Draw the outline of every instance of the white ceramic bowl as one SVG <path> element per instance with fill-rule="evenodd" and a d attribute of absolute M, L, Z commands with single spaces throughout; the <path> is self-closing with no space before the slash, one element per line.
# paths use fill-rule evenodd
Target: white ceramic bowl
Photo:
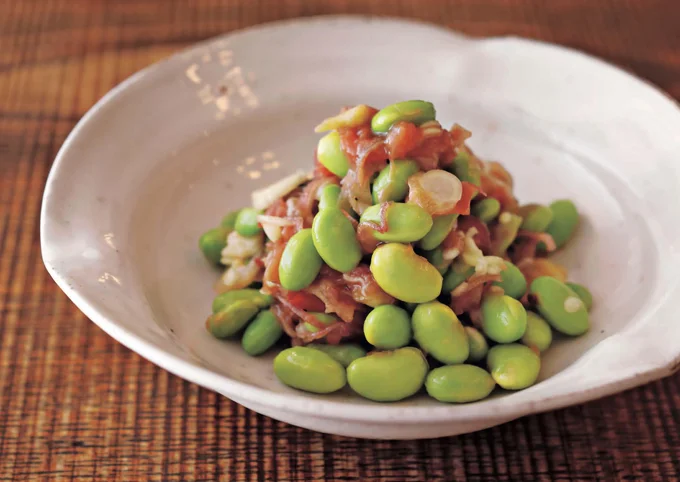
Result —
<path fill-rule="evenodd" d="M 326 17 L 265 25 L 208 41 L 139 72 L 108 93 L 78 124 L 60 151 L 46 185 L 41 224 L 43 262 L 58 284 L 82 311 L 115 339 L 172 373 L 219 392 L 241 404 L 276 419 L 323 432 L 373 438 L 419 438 L 450 435 L 485 428 L 528 414 L 594 399 L 667 375 L 679 366 L 680 324 L 677 320 L 680 226 L 680 163 L 680 109 L 656 89 L 607 64 L 568 49 L 515 38 L 472 40 L 436 27 L 399 20 L 349 17 Z M 317 121 L 346 105 L 364 103 L 380 106 L 412 97 L 434 101 L 443 124 L 460 123 L 474 133 L 470 144 L 483 157 L 503 161 L 514 176 L 520 200 L 542 202 L 566 196 L 575 200 L 584 217 L 580 232 L 559 258 L 569 267 L 572 278 L 591 287 L 595 297 L 591 331 L 584 337 L 558 341 L 545 357 L 539 384 L 521 392 L 496 395 L 482 402 L 458 406 L 442 404 L 422 396 L 391 404 L 372 403 L 346 392 L 321 397 L 289 389 L 274 378 L 270 356 L 250 358 L 237 343 L 216 341 L 203 329 L 218 274 L 205 263 L 197 248 L 197 237 L 229 210 L 249 204 L 250 192 L 300 167 L 310 168 L 317 137 L 312 130 Z"/>

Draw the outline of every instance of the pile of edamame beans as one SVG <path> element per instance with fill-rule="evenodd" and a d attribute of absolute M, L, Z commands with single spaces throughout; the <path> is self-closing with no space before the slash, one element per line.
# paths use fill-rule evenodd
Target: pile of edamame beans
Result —
<path fill-rule="evenodd" d="M 227 267 L 205 327 L 218 339 L 240 337 L 243 351 L 255 357 L 281 346 L 272 367 L 280 382 L 297 389 L 320 394 L 335 393 L 348 385 L 357 395 L 378 402 L 400 401 L 423 391 L 440 402 L 461 403 L 477 401 L 489 396 L 496 386 L 506 390 L 523 390 L 538 381 L 543 353 L 552 345 L 554 333 L 575 337 L 589 330 L 590 291 L 582 285 L 567 281 L 566 269 L 546 257 L 570 241 L 580 220 L 573 202 L 560 199 L 549 205 L 519 204 L 512 193 L 512 178 L 499 164 L 481 161 L 464 142 L 470 134 L 459 126 L 446 131 L 437 121 L 434 105 L 424 101 L 405 101 L 378 110 L 362 104 L 323 121 L 316 131 L 330 131 L 319 140 L 315 175 L 297 185 L 290 185 L 264 208 L 245 208 L 227 215 L 219 226 L 203 234 L 198 245 L 209 262 Z M 337 289 L 354 311 L 345 316 L 313 288 L 330 271 Z M 365 290 L 352 290 L 343 280 L 363 267 Z M 346 328 L 337 338 L 322 335 L 332 327 Z M 295 305 L 294 300 L 305 300 L 306 306 Z"/>

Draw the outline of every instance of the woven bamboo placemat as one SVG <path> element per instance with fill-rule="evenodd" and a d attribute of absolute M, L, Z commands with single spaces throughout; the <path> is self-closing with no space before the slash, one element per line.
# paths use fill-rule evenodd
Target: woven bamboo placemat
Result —
<path fill-rule="evenodd" d="M 0 480 L 69 481 L 139 481 L 374 480 L 541 481 L 680 480 L 680 374 L 622 394 L 580 406 L 526 418 L 474 434 L 430 441 L 376 442 L 317 434 L 268 419 L 163 371 L 118 344 L 87 320 L 53 284 L 40 262 L 38 219 L 43 185 L 56 152 L 75 123 L 106 91 L 135 71 L 190 44 L 227 31 L 277 19 L 329 13 L 360 13 L 414 17 L 448 26 L 474 36 L 519 35 L 569 45 L 597 55 L 652 81 L 677 99 L 680 95 L 680 4 L 677 0 L 431 1 L 330 0 L 315 2 L 299 0 L 164 1 L 10 0 L 0 4 Z"/>

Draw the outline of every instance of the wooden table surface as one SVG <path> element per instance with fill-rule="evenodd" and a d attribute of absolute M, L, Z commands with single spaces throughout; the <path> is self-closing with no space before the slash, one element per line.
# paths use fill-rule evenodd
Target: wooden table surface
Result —
<path fill-rule="evenodd" d="M 521 419 L 489 430 L 453 438 L 405 442 L 373 442 L 318 434 L 268 419 L 165 372 L 118 344 L 85 318 L 56 287 L 44 270 L 40 257 L 38 220 L 43 184 L 58 149 L 79 118 L 110 88 L 142 67 L 202 39 L 258 23 L 300 16 L 336 13 L 364 13 L 415 17 L 444 25 L 474 36 L 520 35 L 575 47 L 620 65 L 680 98 L 680 4 L 679 0 L 427 1 L 329 0 L 123 1 L 83 0 L 5 0 L 0 9 L 0 480 L 75 481 L 312 480 L 602 481 L 619 480 L 671 481 L 680 479 L 680 374 L 600 401 Z"/>

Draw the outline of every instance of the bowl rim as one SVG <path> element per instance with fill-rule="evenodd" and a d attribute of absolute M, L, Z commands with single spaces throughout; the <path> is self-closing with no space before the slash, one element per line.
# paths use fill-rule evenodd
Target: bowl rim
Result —
<path fill-rule="evenodd" d="M 606 396 L 669 375 L 680 368 L 680 350 L 674 354 L 669 363 L 647 365 L 644 370 L 634 369 L 615 372 L 610 380 L 584 390 L 570 391 L 525 403 L 515 403 L 516 397 L 505 396 L 465 405 L 409 406 L 408 400 L 394 404 L 381 404 L 366 400 L 343 402 L 317 398 L 313 394 L 299 393 L 278 393 L 239 381 L 166 351 L 155 343 L 129 331 L 98 309 L 96 301 L 82 294 L 69 282 L 68 277 L 46 254 L 53 222 L 50 215 L 58 179 L 68 159 L 71 148 L 85 126 L 100 114 L 103 108 L 124 94 L 127 88 L 138 82 L 173 68 L 181 57 L 193 54 L 218 41 L 259 34 L 273 30 L 305 26 L 321 22 L 346 22 L 355 25 L 362 22 L 396 23 L 409 28 L 421 28 L 442 32 L 454 39 L 476 42 L 506 40 L 523 43 L 530 47 L 554 50 L 562 55 L 577 56 L 586 59 L 597 67 L 611 69 L 629 79 L 635 79 L 643 89 L 650 90 L 672 102 L 680 115 L 680 104 L 668 94 L 646 81 L 602 60 L 571 48 L 540 41 L 510 36 L 474 39 L 444 27 L 423 21 L 399 18 L 355 15 L 322 15 L 269 22 L 234 31 L 196 43 L 142 69 L 120 83 L 102 97 L 80 120 L 63 143 L 50 170 L 43 195 L 40 217 L 40 231 L 42 258 L 48 272 L 62 291 L 86 316 L 117 341 L 158 366 L 180 377 L 229 397 L 231 393 L 240 399 L 302 414 L 309 413 L 326 415 L 335 419 L 371 422 L 397 420 L 401 423 L 413 423 L 464 420 L 468 421 L 472 418 L 513 419 L 527 414 L 552 410 Z M 600 343 L 625 334 L 624 330 L 601 341 Z"/>

